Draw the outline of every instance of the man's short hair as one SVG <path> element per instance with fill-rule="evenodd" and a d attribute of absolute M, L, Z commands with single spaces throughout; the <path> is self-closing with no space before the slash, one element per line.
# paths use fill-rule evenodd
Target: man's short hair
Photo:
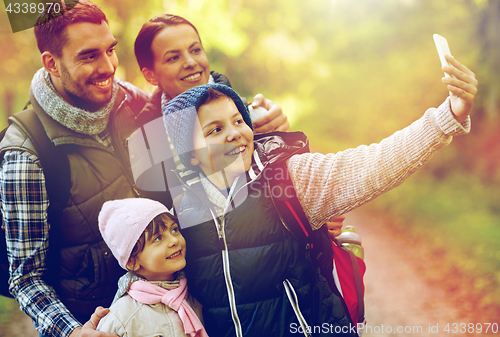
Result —
<path fill-rule="evenodd" d="M 47 51 L 56 56 L 61 57 L 63 48 L 67 41 L 66 31 L 66 27 L 72 24 L 83 22 L 98 24 L 104 22 L 108 23 L 107 18 L 99 6 L 87 0 L 67 0 L 63 3 L 59 2 L 61 6 L 61 11 L 57 12 L 53 10 L 49 10 L 50 6 L 46 6 L 44 12 L 40 14 L 35 24 L 34 31 L 40 53 Z"/>

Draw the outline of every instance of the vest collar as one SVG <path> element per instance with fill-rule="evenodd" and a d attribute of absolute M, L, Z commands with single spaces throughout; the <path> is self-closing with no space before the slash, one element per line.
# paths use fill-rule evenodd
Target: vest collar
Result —
<path fill-rule="evenodd" d="M 36 100 L 30 87 L 29 97 L 31 105 L 32 105 L 44 128 L 50 140 L 56 145 L 73 144 L 83 146 L 96 147 L 106 149 L 108 148 L 96 141 L 93 137 L 75 132 L 56 121 L 46 113 Z M 127 99 L 127 93 L 119 84 L 114 106 L 111 111 L 109 120 L 111 121 L 115 113 L 119 108 Z"/>

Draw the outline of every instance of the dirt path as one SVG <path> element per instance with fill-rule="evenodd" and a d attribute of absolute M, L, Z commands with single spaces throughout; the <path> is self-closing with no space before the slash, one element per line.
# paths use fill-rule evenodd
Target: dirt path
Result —
<path fill-rule="evenodd" d="M 38 337 L 39 335 L 35 329 L 31 320 L 28 316 L 19 310 L 13 313 L 11 320 L 9 325 L 0 327 L 0 337 Z"/>
<path fill-rule="evenodd" d="M 465 336 L 483 336 L 488 325 L 465 326 L 460 323 L 500 323 L 500 305 L 482 312 L 467 291 L 471 279 L 457 273 L 450 274 L 443 266 L 442 258 L 428 247 L 423 240 L 417 240 L 395 230 L 388 220 L 378 215 L 366 213 L 363 208 L 346 215 L 345 224 L 354 226 L 362 238 L 367 268 L 365 279 L 366 293 L 365 297 L 367 324 L 366 336 Z M 482 333 L 476 332 L 480 327 L 484 328 Z M 448 323 L 449 332 L 444 331 Z M 475 333 L 466 332 L 468 328 Z"/>
<path fill-rule="evenodd" d="M 460 333 L 460 323 L 496 323 L 500 325 L 500 304 L 496 307 L 482 310 L 468 291 L 472 279 L 458 273 L 450 273 L 443 266 L 442 258 L 422 241 L 410 237 L 405 233 L 396 231 L 388 219 L 362 209 L 347 214 L 345 224 L 355 226 L 363 241 L 367 271 L 365 275 L 366 294 L 365 298 L 368 327 L 364 336 L 369 337 L 402 336 L 406 337 L 421 336 L 484 336 L 484 333 Z M 0 331 L 0 337 L 38 337 L 30 319 L 20 311 L 13 319 L 8 331 Z M 500 331 L 492 335 L 490 326 L 490 335 L 500 336 Z M 444 328 L 450 323 L 448 333 Z M 488 325 L 482 324 L 484 331 Z M 453 322 L 459 325 L 453 326 Z"/>

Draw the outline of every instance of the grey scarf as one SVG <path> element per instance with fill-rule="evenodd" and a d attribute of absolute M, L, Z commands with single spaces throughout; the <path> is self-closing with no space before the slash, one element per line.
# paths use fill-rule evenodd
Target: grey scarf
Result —
<path fill-rule="evenodd" d="M 42 67 L 34 76 L 32 81 L 31 88 L 33 94 L 38 103 L 49 116 L 64 126 L 78 133 L 89 135 L 97 135 L 105 130 L 109 119 L 110 112 L 114 104 L 118 87 L 116 78 L 114 80 L 112 97 L 109 103 L 101 109 L 95 112 L 91 112 L 74 106 L 65 101 L 55 89 L 53 85 L 48 72 Z"/>

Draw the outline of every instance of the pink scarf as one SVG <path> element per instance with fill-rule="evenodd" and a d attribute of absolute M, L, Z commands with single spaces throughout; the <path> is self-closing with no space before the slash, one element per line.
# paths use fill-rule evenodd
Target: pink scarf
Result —
<path fill-rule="evenodd" d="M 191 307 L 185 299 L 187 295 L 187 282 L 186 278 L 181 278 L 179 287 L 175 289 L 169 290 L 145 281 L 135 281 L 130 287 L 128 293 L 131 297 L 139 302 L 146 304 L 150 304 L 163 303 L 172 309 L 177 312 L 183 324 L 185 333 L 193 337 L 200 331 L 200 337 L 209 337 L 198 317 Z"/>

